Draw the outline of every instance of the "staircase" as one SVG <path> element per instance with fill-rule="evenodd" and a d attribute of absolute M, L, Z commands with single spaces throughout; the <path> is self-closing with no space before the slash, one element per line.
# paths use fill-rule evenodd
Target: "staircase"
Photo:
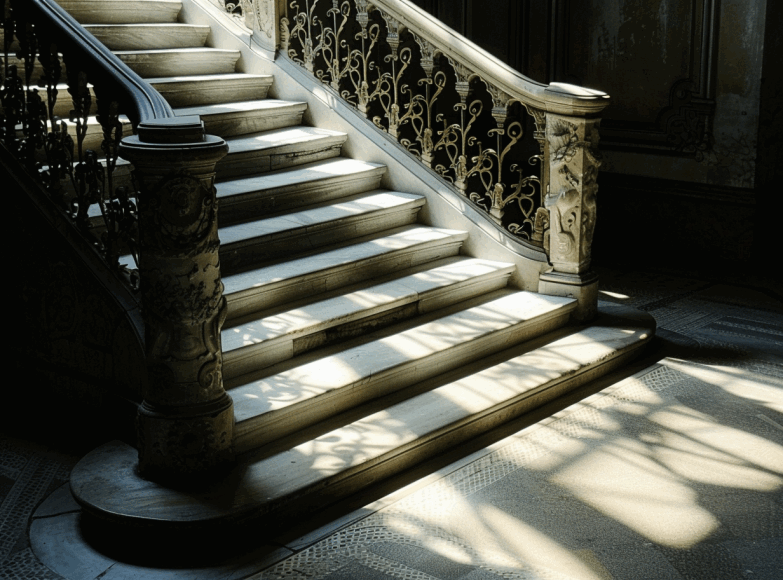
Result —
<path fill-rule="evenodd" d="M 204 491 L 182 493 L 137 478 L 129 494 L 126 482 L 133 477 L 135 449 L 116 442 L 88 454 L 71 474 L 72 493 L 89 512 L 119 520 L 195 525 L 223 518 L 231 520 L 270 513 L 306 514 L 380 479 L 427 460 L 619 366 L 652 338 L 650 319 L 629 320 L 603 315 L 591 326 L 568 325 L 576 300 L 520 290 L 508 284 L 516 265 L 462 252 L 468 232 L 428 226 L 418 218 L 427 200 L 415 192 L 386 189 L 386 167 L 341 156 L 346 133 L 302 124 L 306 103 L 267 98 L 273 77 L 242 72 L 238 51 L 208 47 L 209 26 L 178 23 L 179 0 L 63 1 L 59 3 L 168 100 L 178 116 L 200 115 L 208 133 L 225 138 L 231 151 L 218 165 L 220 260 L 229 314 L 221 333 L 225 387 L 233 400 L 236 421 L 234 445 L 240 460 L 235 478 Z M 95 477 L 110 468 L 117 479 L 96 492 Z"/>

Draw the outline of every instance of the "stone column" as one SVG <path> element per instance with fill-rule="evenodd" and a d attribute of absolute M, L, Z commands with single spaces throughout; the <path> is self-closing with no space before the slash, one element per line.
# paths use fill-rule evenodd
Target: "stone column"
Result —
<path fill-rule="evenodd" d="M 569 116 L 547 113 L 545 158 L 548 162 L 548 184 L 544 204 L 549 214 L 549 257 L 554 270 L 540 275 L 539 293 L 577 298 L 579 304 L 574 318 L 579 321 L 589 320 L 595 315 L 597 307 L 598 277 L 590 270 L 592 241 L 596 220 L 597 175 L 600 164 L 597 151 L 599 118 Z"/>
<path fill-rule="evenodd" d="M 139 254 L 140 286 L 145 327 L 148 385 L 137 419 L 139 467 L 142 476 L 156 480 L 175 480 L 198 474 L 205 475 L 232 461 L 233 403 L 223 387 L 220 332 L 226 313 L 218 254 L 217 205 L 214 183 L 216 163 L 228 152 L 224 139 L 204 134 L 203 124 L 197 116 L 162 120 L 139 124 L 137 135 L 122 139 L 119 155 L 133 163 L 139 188 Z"/>

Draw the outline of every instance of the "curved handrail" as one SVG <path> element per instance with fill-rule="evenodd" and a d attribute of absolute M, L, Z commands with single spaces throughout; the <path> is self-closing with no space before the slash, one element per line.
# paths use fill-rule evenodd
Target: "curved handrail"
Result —
<path fill-rule="evenodd" d="M 407 0 L 372 0 L 372 6 L 386 12 L 399 21 L 403 28 L 409 29 L 433 44 L 438 52 L 468 67 L 473 71 L 479 71 L 484 79 L 522 102 L 548 112 L 571 115 L 584 115 L 597 114 L 610 103 L 609 95 L 601 91 L 568 84 L 555 82 L 548 85 L 531 79 L 523 75 L 496 57 L 461 35 L 422 9 Z"/>
<path fill-rule="evenodd" d="M 135 128 L 141 123 L 158 119 L 171 118 L 175 116 L 171 107 L 160 94 L 99 41 L 53 0 L 15 0 L 13 4 L 14 10 L 21 12 L 37 26 L 43 26 L 54 37 L 62 52 L 69 58 L 75 58 L 79 60 L 80 67 L 90 74 L 93 84 L 100 83 L 100 88 L 107 88 L 109 93 L 117 100 Z"/>

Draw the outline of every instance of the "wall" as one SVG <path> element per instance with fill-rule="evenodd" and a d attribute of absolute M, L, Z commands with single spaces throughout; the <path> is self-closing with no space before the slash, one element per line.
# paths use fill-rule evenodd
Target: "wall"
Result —
<path fill-rule="evenodd" d="M 771 68 L 764 46 L 774 41 L 767 25 L 774 10 L 780 23 L 780 7 L 767 0 L 565 0 L 498 2 L 415 0 L 420 5 L 535 80 L 568 82 L 601 89 L 612 95 L 613 101 L 603 116 L 601 148 L 604 156 L 594 257 L 599 262 L 647 260 L 688 267 L 694 263 L 710 268 L 721 263 L 741 264 L 751 258 L 762 259 L 769 241 L 762 242 L 770 225 L 756 210 L 774 180 L 757 181 L 758 159 L 779 143 L 779 130 L 765 136 L 765 148 L 758 147 L 759 131 L 770 123 L 779 124 L 780 92 L 769 86 L 762 100 L 762 79 L 770 76 Z M 763 170 L 769 173 L 773 164 L 766 160 Z M 767 121 L 759 123 L 764 109 Z"/>

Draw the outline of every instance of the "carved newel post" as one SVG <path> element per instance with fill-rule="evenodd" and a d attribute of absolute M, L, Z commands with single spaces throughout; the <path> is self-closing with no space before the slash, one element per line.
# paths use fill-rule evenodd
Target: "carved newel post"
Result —
<path fill-rule="evenodd" d="M 544 204 L 549 214 L 549 260 L 553 267 L 552 271 L 540 275 L 539 293 L 572 297 L 579 301 L 574 317 L 577 321 L 587 321 L 594 317 L 597 309 L 598 277 L 590 268 L 593 237 L 596 221 L 597 176 L 600 163 L 597 148 L 599 137 L 598 128 L 601 120 L 596 116 L 572 116 L 546 112 L 546 158 L 548 162 L 548 184 Z M 578 96 L 587 100 L 599 100 L 602 109 L 608 103 L 608 97 L 605 93 L 572 87 L 581 92 Z M 570 86 L 553 83 L 552 88 L 560 94 L 569 94 Z"/>
<path fill-rule="evenodd" d="M 204 134 L 203 124 L 197 116 L 140 123 L 137 135 L 123 139 L 119 154 L 134 164 L 139 189 L 140 286 L 145 327 L 148 386 L 139 412 L 137 425 L 140 473 L 149 479 L 174 480 L 197 474 L 207 474 L 232 460 L 233 404 L 223 387 L 220 330 L 226 314 L 218 253 L 217 206 L 214 184 L 216 163 L 228 152 L 228 145 L 220 138 Z"/>

